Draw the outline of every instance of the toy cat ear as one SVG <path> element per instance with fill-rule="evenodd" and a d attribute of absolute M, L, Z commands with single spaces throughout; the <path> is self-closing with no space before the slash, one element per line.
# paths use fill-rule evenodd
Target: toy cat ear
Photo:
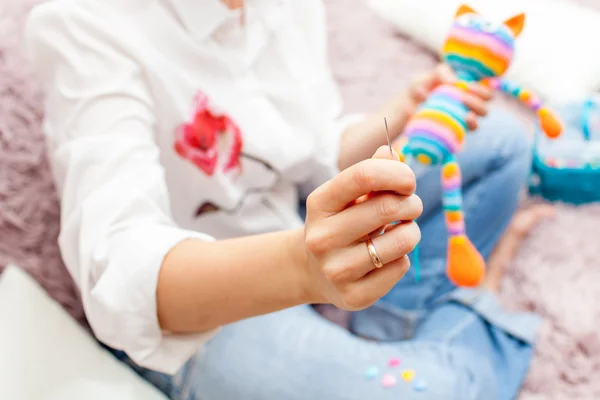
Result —
<path fill-rule="evenodd" d="M 525 14 L 521 13 L 505 21 L 504 20 L 504 25 L 507 26 L 512 33 L 515 38 L 519 36 L 522 31 L 524 27 L 525 19 Z"/>
<path fill-rule="evenodd" d="M 463 4 L 457 10 L 455 14 L 455 18 L 457 18 L 465 14 L 470 13 L 478 14 L 474 9 L 467 5 Z"/>

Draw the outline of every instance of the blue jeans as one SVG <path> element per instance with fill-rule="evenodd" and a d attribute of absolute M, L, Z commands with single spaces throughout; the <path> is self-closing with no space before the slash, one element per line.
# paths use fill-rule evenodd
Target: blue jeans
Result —
<path fill-rule="evenodd" d="M 113 353 L 174 399 L 189 400 L 362 400 L 366 399 L 505 400 L 515 399 L 528 368 L 539 319 L 532 314 L 514 314 L 503 311 L 493 293 L 484 290 L 458 289 L 449 282 L 445 274 L 447 236 L 442 213 L 439 168 L 417 168 L 418 186 L 417 192 L 424 202 L 424 212 L 419 221 L 422 232 L 420 258 L 421 278 L 418 283 L 412 270 L 390 292 L 371 308 L 353 314 L 350 332 L 323 318 L 311 306 L 301 306 L 225 326 L 176 376 L 171 377 L 137 367 L 121 352 Z M 468 138 L 466 149 L 458 158 L 463 174 L 467 233 L 484 256 L 488 257 L 507 226 L 517 206 L 519 193 L 528 176 L 530 165 L 530 148 L 523 128 L 511 115 L 495 109 L 482 123 L 480 130 Z M 394 358 L 401 365 L 394 367 L 387 365 Z M 376 341 L 361 339 L 359 335 L 377 339 Z"/>

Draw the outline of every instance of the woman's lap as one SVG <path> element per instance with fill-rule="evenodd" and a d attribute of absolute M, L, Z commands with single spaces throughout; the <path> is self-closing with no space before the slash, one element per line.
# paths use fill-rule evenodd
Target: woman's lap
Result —
<path fill-rule="evenodd" d="M 529 314 L 515 315 L 503 312 L 494 295 L 482 291 L 454 289 L 445 276 L 445 228 L 440 209 L 439 171 L 429 170 L 418 181 L 418 192 L 424 200 L 424 213 L 419 222 L 422 229 L 420 260 L 422 270 L 420 282 L 416 282 L 412 271 L 380 302 L 366 311 L 354 314 L 353 331 L 383 340 L 379 342 L 363 340 L 326 320 L 307 305 L 243 321 L 224 327 L 176 377 L 168 379 L 163 375 L 137 368 L 140 373 L 175 398 L 195 400 L 348 399 L 466 399 L 507 400 L 512 398 L 520 385 L 528 366 L 538 320 Z M 517 193 L 525 180 L 529 164 L 527 143 L 523 141 L 523 128 L 511 117 L 496 111 L 483 124 L 480 132 L 471 138 L 459 160 L 463 169 L 467 231 L 477 247 L 487 256 L 504 230 L 517 205 Z M 371 381 L 365 378 L 365 370 L 370 366 L 378 367 L 381 373 L 390 372 L 399 382 L 392 388 L 383 388 L 380 375 Z M 404 382 L 399 373 L 405 368 L 414 370 L 417 376 L 413 382 Z M 394 357 L 401 359 L 401 367 L 391 370 L 386 363 Z M 427 386 L 420 394 L 412 386 L 417 382 Z"/>
<path fill-rule="evenodd" d="M 433 340 L 396 343 L 381 343 L 365 341 L 324 319 L 308 306 L 304 306 L 240 322 L 224 328 L 206 347 L 194 362 L 193 374 L 188 376 L 192 389 L 190 400 L 231 400 L 236 399 L 257 400 L 283 399 L 290 400 L 325 399 L 332 400 L 395 399 L 402 398 L 409 399 L 415 394 L 424 399 L 465 400 L 464 394 L 469 385 L 464 385 L 464 381 L 474 370 L 476 364 L 492 372 L 490 364 L 482 365 L 469 350 L 456 347 L 442 340 Z M 384 388 L 380 382 L 384 373 L 392 373 L 398 382 L 394 387 Z M 405 369 L 413 369 L 417 375 L 414 382 L 404 382 L 400 374 Z M 474 363 L 466 370 L 461 370 L 453 361 L 468 358 Z M 371 380 L 366 378 L 365 371 L 373 366 L 381 370 L 377 377 Z M 397 368 L 387 368 L 390 358 L 398 358 L 402 365 Z M 426 385 L 424 392 L 418 394 L 412 386 L 416 383 Z M 490 378 L 486 385 L 495 383 Z"/>
<path fill-rule="evenodd" d="M 317 399 L 340 400 L 386 399 L 509 400 L 520 385 L 522 377 L 527 367 L 532 348 L 525 336 L 520 340 L 507 336 L 504 331 L 473 312 L 473 308 L 495 302 L 494 297 L 488 293 L 473 293 L 479 305 L 465 305 L 458 302 L 448 302 L 439 306 L 419 328 L 412 340 L 396 342 L 375 342 L 363 340 L 323 318 L 307 305 L 239 322 L 226 327 L 213 339 L 193 361 L 185 376 L 187 397 L 181 400 L 268 400 L 275 399 L 298 400 Z M 391 374 L 398 382 L 392 387 L 384 387 L 381 382 L 385 374 Z M 368 380 L 365 374 L 369 366 L 380 369 L 377 377 Z M 405 370 L 415 371 L 414 381 L 406 382 L 401 378 Z M 393 358 L 400 360 L 400 367 L 390 368 L 387 363 Z M 528 316 L 522 315 L 524 325 L 533 323 Z M 503 367 L 499 368 L 495 358 L 501 355 Z"/>

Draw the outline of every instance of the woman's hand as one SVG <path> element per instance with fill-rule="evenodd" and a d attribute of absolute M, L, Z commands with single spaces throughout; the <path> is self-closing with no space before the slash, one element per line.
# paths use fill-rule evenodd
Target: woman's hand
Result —
<path fill-rule="evenodd" d="M 384 117 L 387 121 L 391 140 L 396 139 L 403 131 L 406 124 L 417 108 L 431 93 L 435 88 L 442 84 L 455 82 L 457 79 L 450 67 L 445 64 L 439 64 L 436 68 L 415 78 L 407 90 L 387 103 L 377 112 L 370 115 L 363 121 L 350 127 L 342 136 L 340 147 L 339 168 L 343 169 L 369 157 L 380 146 L 386 144 L 386 137 Z M 488 88 L 479 84 L 472 84 L 469 88 L 469 93 L 465 94 L 464 102 L 471 111 L 466 118 L 469 129 L 473 130 L 477 128 L 477 118 L 487 115 L 488 107 L 488 101 L 492 98 L 493 92 Z"/>
<path fill-rule="evenodd" d="M 417 77 L 412 83 L 406 93 L 402 95 L 398 101 L 401 109 L 400 114 L 404 114 L 408 118 L 414 114 L 418 106 L 425 101 L 434 89 L 443 84 L 450 84 L 456 82 L 457 78 L 451 68 L 446 64 L 439 64 L 436 68 Z M 464 103 L 471 111 L 467 117 L 467 124 L 470 130 L 475 130 L 477 127 L 477 118 L 487 115 L 488 109 L 487 103 L 493 96 L 493 91 L 487 87 L 480 84 L 470 84 L 469 91 L 464 98 Z"/>
<path fill-rule="evenodd" d="M 420 230 L 413 221 L 422 213 L 422 203 L 414 193 L 416 186 L 415 176 L 408 166 L 396 160 L 390 160 L 389 147 L 381 147 L 371 159 L 363 161 L 347 169 L 314 191 L 307 200 L 307 216 L 304 239 L 309 277 L 308 282 L 315 303 L 331 303 L 344 310 L 358 310 L 370 306 L 389 291 L 405 274 L 409 267 L 408 253 L 414 248 L 420 239 Z M 388 224 L 399 220 L 408 221 L 371 240 L 384 267 L 377 268 L 371 258 L 365 240 L 373 232 Z M 368 193 L 378 193 L 367 200 L 348 207 L 355 200 Z"/>
<path fill-rule="evenodd" d="M 422 203 L 414 193 L 416 185 L 414 173 L 403 162 L 389 160 L 389 148 L 383 146 L 373 157 L 349 168 L 315 190 L 309 197 L 307 203 L 307 222 L 302 228 L 214 241 L 198 239 L 185 240 L 174 246 L 165 258 L 160 270 L 157 291 L 157 312 L 161 329 L 175 333 L 203 332 L 232 322 L 302 304 L 330 303 L 347 310 L 356 310 L 368 307 L 389 291 L 404 275 L 409 267 L 408 254 L 420 239 L 420 230 L 413 221 L 422 213 Z M 365 240 L 367 235 L 383 226 L 399 220 L 407 222 L 395 226 L 384 234 L 373 238 L 374 246 L 383 266 L 377 269 L 371 259 Z M 354 201 L 369 193 L 379 193 L 359 203 L 349 206 Z"/>

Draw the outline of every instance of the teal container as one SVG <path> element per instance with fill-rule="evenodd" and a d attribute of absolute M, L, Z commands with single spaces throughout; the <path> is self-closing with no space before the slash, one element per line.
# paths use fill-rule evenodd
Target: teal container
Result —
<path fill-rule="evenodd" d="M 553 107 L 561 116 L 565 125 L 565 130 L 562 136 L 556 140 L 548 139 L 538 130 L 534 144 L 533 153 L 532 170 L 529 191 L 532 195 L 540 196 L 547 200 L 568 203 L 578 205 L 600 201 L 600 103 L 597 99 L 591 98 L 583 102 L 570 104 L 560 107 Z"/>

